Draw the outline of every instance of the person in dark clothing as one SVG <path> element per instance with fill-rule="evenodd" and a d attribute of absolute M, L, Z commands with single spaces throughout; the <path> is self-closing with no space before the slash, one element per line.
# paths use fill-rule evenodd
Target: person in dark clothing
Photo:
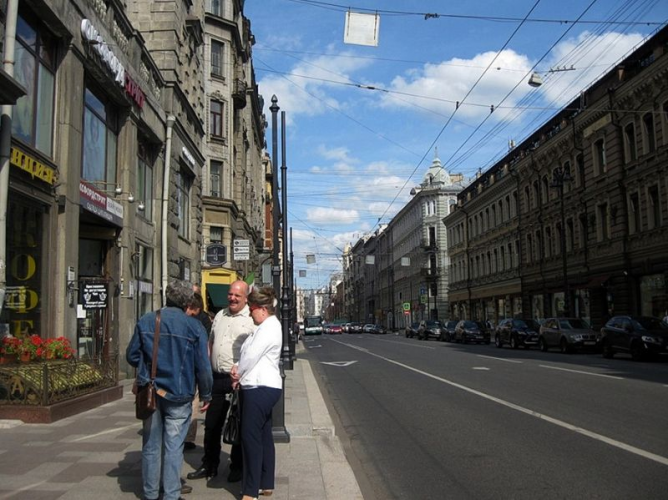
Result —
<path fill-rule="evenodd" d="M 253 332 L 255 327 L 247 303 L 249 288 L 245 282 L 237 281 L 231 284 L 228 294 L 228 307 L 219 311 L 214 319 L 209 343 L 210 347 L 210 356 L 213 373 L 213 380 L 212 400 L 205 417 L 204 453 L 201 466 L 194 471 L 187 474 L 189 480 L 205 478 L 209 480 L 217 475 L 220 462 L 222 431 L 229 403 L 226 397 L 232 390 L 232 382 L 230 371 L 239 358 L 241 346 L 247 337 Z M 230 450 L 230 470 L 227 480 L 231 482 L 239 482 L 242 476 L 242 465 L 241 446 L 235 445 Z"/>

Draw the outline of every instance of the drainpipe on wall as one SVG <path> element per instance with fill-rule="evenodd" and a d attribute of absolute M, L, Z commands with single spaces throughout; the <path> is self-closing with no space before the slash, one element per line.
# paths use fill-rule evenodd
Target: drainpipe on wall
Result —
<path fill-rule="evenodd" d="M 2 313 L 6 294 L 7 246 L 7 220 L 11 142 L 12 116 L 12 105 L 7 104 L 2 106 L 0 121 L 0 316 Z M 18 4 L 18 0 L 8 0 L 4 42 L 4 62 L 3 69 L 11 78 L 14 74 L 14 59 Z"/>
<path fill-rule="evenodd" d="M 171 166 L 171 147 L 173 126 L 175 122 L 175 116 L 170 114 L 167 118 L 167 125 L 165 149 L 166 157 L 165 157 L 163 181 L 162 206 L 161 243 L 161 268 L 162 296 L 162 305 L 166 304 L 166 300 L 165 295 L 168 282 L 168 217 L 169 195 L 170 172 Z"/>

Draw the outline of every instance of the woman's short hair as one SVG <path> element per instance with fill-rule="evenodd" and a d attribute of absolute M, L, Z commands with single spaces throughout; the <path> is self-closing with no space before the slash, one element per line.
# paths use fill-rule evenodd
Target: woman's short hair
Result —
<path fill-rule="evenodd" d="M 269 314 L 275 314 L 276 310 L 276 305 L 277 303 L 275 290 L 272 287 L 268 286 L 257 289 L 255 287 L 248 297 L 248 301 L 250 305 L 262 306 L 266 308 Z"/>
<path fill-rule="evenodd" d="M 194 294 L 191 283 L 179 280 L 174 280 L 168 284 L 165 292 L 166 306 L 171 307 L 177 307 L 185 310 L 192 299 Z"/>

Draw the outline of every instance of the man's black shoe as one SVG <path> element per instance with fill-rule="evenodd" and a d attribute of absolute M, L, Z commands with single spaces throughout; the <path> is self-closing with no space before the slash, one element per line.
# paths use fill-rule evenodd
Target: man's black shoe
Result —
<path fill-rule="evenodd" d="M 196 443 L 190 441 L 186 441 L 184 444 L 184 450 L 193 450 L 197 448 Z"/>
<path fill-rule="evenodd" d="M 233 483 L 241 481 L 242 477 L 242 470 L 238 469 L 231 469 L 228 475 L 227 480 L 228 482 Z"/>
<path fill-rule="evenodd" d="M 207 480 L 216 476 L 218 472 L 208 470 L 205 466 L 201 466 L 196 470 L 187 474 L 187 479 L 191 480 L 195 480 L 199 479 L 206 478 Z"/>
<path fill-rule="evenodd" d="M 181 494 L 188 494 L 192 492 L 193 488 L 190 486 L 186 484 L 183 484 L 180 491 Z"/>

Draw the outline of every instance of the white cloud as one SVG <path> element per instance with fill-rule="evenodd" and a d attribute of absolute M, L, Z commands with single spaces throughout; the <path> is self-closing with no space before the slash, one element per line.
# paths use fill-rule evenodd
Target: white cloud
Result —
<path fill-rule="evenodd" d="M 285 76 L 272 74 L 261 79 L 259 83 L 259 90 L 265 99 L 265 113 L 269 116 L 270 96 L 275 95 L 279 97 L 278 104 L 282 111 L 286 111 L 287 121 L 294 121 L 298 115 L 314 116 L 321 114 L 331 108 L 338 109 L 342 106 L 337 98 L 332 95 L 332 91 L 340 87 L 340 83 L 350 83 L 350 75 L 356 71 L 371 64 L 370 60 L 342 57 L 334 57 L 328 54 L 303 60 L 287 71 Z M 279 68 L 271 68 L 275 71 L 285 71 Z M 258 69 L 262 68 L 262 64 L 257 64 Z"/>
<path fill-rule="evenodd" d="M 553 51 L 547 65 L 550 69 L 575 67 L 575 71 L 568 71 L 548 73 L 544 75 L 544 84 L 540 89 L 544 96 L 558 106 L 562 106 L 576 98 L 580 91 L 588 87 L 602 76 L 625 55 L 642 42 L 643 36 L 637 33 L 625 34 L 611 32 L 600 35 L 593 35 L 588 32 L 584 32 L 576 38 L 567 40 L 557 45 Z"/>
<path fill-rule="evenodd" d="M 315 208 L 307 209 L 307 220 L 312 223 L 333 225 L 340 224 L 351 224 L 356 223 L 359 219 L 359 214 L 357 210 L 352 210 L 338 209 L 330 207 L 319 207 Z"/>
<path fill-rule="evenodd" d="M 382 94 L 382 104 L 387 107 L 415 110 L 414 104 L 448 115 L 455 109 L 457 101 L 461 102 L 466 99 L 459 109 L 457 115 L 466 118 L 479 118 L 490 113 L 490 106 L 501 101 L 525 73 L 529 71 L 532 65 L 528 57 L 506 48 L 494 61 L 496 53 L 491 51 L 479 54 L 469 59 L 455 58 L 436 64 L 425 64 L 422 68 L 409 70 L 405 75 L 395 77 L 390 86 L 393 91 L 432 98 L 428 99 L 403 95 L 396 98 L 391 94 Z M 512 105 L 531 89 L 522 87 L 517 89 L 504 105 Z M 493 60 L 492 66 L 468 97 L 466 95 Z M 495 113 L 496 120 L 502 117 L 504 113 Z M 499 70 L 495 68 L 506 68 L 509 70 Z"/>

